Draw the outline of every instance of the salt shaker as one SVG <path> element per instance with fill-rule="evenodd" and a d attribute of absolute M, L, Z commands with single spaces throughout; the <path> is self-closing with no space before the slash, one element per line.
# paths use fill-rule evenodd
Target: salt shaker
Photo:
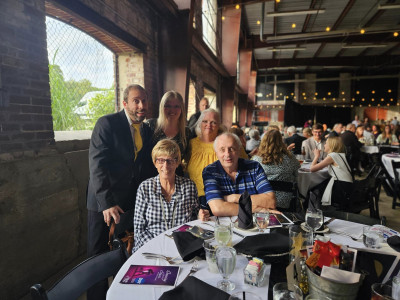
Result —
<path fill-rule="evenodd" d="M 396 300 L 400 300 L 400 275 L 396 275 L 398 276 L 393 277 L 392 282 L 392 298 Z"/>

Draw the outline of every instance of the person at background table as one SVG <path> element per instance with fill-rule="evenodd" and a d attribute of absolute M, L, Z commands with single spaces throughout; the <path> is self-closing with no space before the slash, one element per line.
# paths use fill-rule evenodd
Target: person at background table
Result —
<path fill-rule="evenodd" d="M 328 172 L 331 177 L 326 187 L 322 197 L 321 204 L 324 206 L 332 205 L 340 209 L 344 209 L 349 205 L 348 198 L 352 190 L 352 185 L 353 181 L 350 168 L 345 155 L 345 147 L 340 137 L 329 137 L 325 144 L 325 152 L 328 153 L 326 158 L 319 163 L 318 162 L 321 151 L 317 149 L 314 149 L 314 158 L 311 164 L 310 172 L 316 172 L 328 166 Z M 335 181 L 341 181 L 339 185 L 334 186 Z"/>
<path fill-rule="evenodd" d="M 347 124 L 345 132 L 342 133 L 340 137 L 345 147 L 347 160 L 352 170 L 356 169 L 358 172 L 362 172 L 364 170 L 360 167 L 361 155 L 361 151 L 362 143 L 359 142 L 355 134 L 356 132 L 356 126 L 352 123 L 348 123 L 350 124 Z"/>
<path fill-rule="evenodd" d="M 312 129 L 309 127 L 305 128 L 303 128 L 302 133 L 304 137 L 308 139 L 308 138 L 312 137 Z"/>
<path fill-rule="evenodd" d="M 137 192 L 134 217 L 133 222 L 135 235 L 133 252 L 161 233 L 174 227 L 195 219 L 199 211 L 199 218 L 203 220 L 207 220 L 209 216 L 208 210 L 199 210 L 196 185 L 189 179 L 176 175 L 176 170 L 181 162 L 181 156 L 179 146 L 175 141 L 168 139 L 163 139 L 157 143 L 153 149 L 151 154 L 153 162 L 159 174 L 142 182 L 139 187 Z"/>
<path fill-rule="evenodd" d="M 195 126 L 202 112 L 203 111 L 209 108 L 209 102 L 208 98 L 204 97 L 200 100 L 199 105 L 199 111 L 194 114 L 190 117 L 187 125 L 190 129 L 192 131 L 192 135 L 195 135 Z"/>
<path fill-rule="evenodd" d="M 391 120 L 391 124 L 396 125 L 394 126 L 399 125 L 399 123 L 397 119 L 397 117 L 394 117 L 392 121 Z"/>
<path fill-rule="evenodd" d="M 154 132 L 152 143 L 152 149 L 159 140 L 166 139 L 166 138 L 174 140 L 179 146 L 182 159 L 186 162 L 188 158 L 188 148 L 190 134 L 190 130 L 186 125 L 186 117 L 184 103 L 182 96 L 177 91 L 168 91 L 163 96 L 160 102 L 159 109 L 159 117 L 156 119 L 150 119 L 147 121 Z M 182 164 L 179 164 L 177 171 L 178 176 L 183 176 L 183 168 Z M 151 177 L 155 176 L 158 173 L 155 167 L 151 166 Z"/>
<path fill-rule="evenodd" d="M 275 130 L 271 130 L 265 135 L 260 144 L 257 154 L 252 157 L 252 160 L 259 162 L 264 170 L 268 180 L 291 182 L 296 182 L 300 165 L 299 161 L 295 157 L 287 148 L 283 142 L 280 133 Z M 279 191 L 275 192 L 277 210 L 288 210 L 292 196 L 292 193 L 290 193 Z M 289 132 L 290 126 L 288 130 Z"/>
<path fill-rule="evenodd" d="M 142 180 L 147 179 L 146 164 L 151 163 L 150 150 L 152 132 L 149 126 L 144 121 L 147 110 L 147 92 L 139 85 L 130 85 L 125 89 L 122 102 L 124 107 L 122 111 L 99 118 L 93 130 L 89 148 L 89 180 L 87 194 L 88 224 L 87 249 L 89 257 L 104 252 L 109 251 L 108 242 L 109 227 L 112 219 L 118 224 L 116 231 L 123 232 L 131 227 L 137 189 Z M 87 291 L 87 299 L 105 299 L 109 281 L 103 280 Z"/>
<path fill-rule="evenodd" d="M 261 140 L 260 139 L 260 134 L 258 130 L 256 129 L 252 129 L 249 131 L 249 135 L 250 139 L 246 142 L 246 152 L 250 153 L 251 152 L 259 146 Z"/>
<path fill-rule="evenodd" d="M 379 136 L 381 132 L 378 125 L 372 125 L 372 134 L 374 135 L 375 139 Z"/>
<path fill-rule="evenodd" d="M 377 144 L 386 145 L 399 145 L 398 139 L 397 138 L 392 132 L 390 125 L 385 125 L 384 131 L 377 137 L 376 142 Z"/>
<path fill-rule="evenodd" d="M 288 145 L 294 144 L 293 153 L 297 155 L 298 154 L 302 154 L 301 151 L 302 153 L 301 145 L 302 147 L 302 142 L 308 138 L 306 138 L 301 136 L 297 134 L 297 130 L 296 130 L 295 126 L 289 126 L 287 129 L 288 138 L 285 139 L 285 144 Z"/>
<path fill-rule="evenodd" d="M 361 120 L 360 122 L 358 115 L 355 115 L 355 118 L 352 122 L 353 126 L 354 124 L 356 128 L 357 127 L 361 124 Z"/>
<path fill-rule="evenodd" d="M 215 216 L 234 216 L 238 215 L 239 207 L 238 202 L 241 195 L 245 190 L 250 194 L 252 202 L 252 208 L 253 212 L 261 210 L 276 209 L 276 201 L 275 194 L 269 183 L 262 167 L 258 162 L 239 158 L 239 153 L 241 144 L 239 139 L 235 134 L 229 133 L 223 133 L 214 140 L 214 147 L 218 160 L 205 168 L 202 175 L 203 175 L 204 186 L 207 203 Z M 282 139 L 279 131 L 275 131 L 279 134 L 281 141 Z"/>
<path fill-rule="evenodd" d="M 317 149 L 321 151 L 320 158 L 321 159 L 325 159 L 327 154 L 324 150 L 325 141 L 323 138 L 323 128 L 321 124 L 317 123 L 318 124 L 313 125 L 312 130 L 313 137 L 310 138 L 302 142 L 302 147 L 304 151 L 306 160 L 313 160 L 314 158 L 314 150 Z"/>
<path fill-rule="evenodd" d="M 342 134 L 343 129 L 343 125 L 340 123 L 336 123 L 335 125 L 334 123 L 333 130 L 329 133 L 328 137 L 336 137 L 340 136 L 341 132 Z"/>
<path fill-rule="evenodd" d="M 313 125 L 313 121 L 310 119 L 305 122 L 303 127 L 305 128 L 309 128 L 307 127 L 311 128 Z"/>
<path fill-rule="evenodd" d="M 238 136 L 241 143 L 240 152 L 240 157 L 247 159 L 249 158 L 245 149 L 246 149 L 246 140 L 244 132 L 241 128 L 235 127 L 231 127 L 229 130 L 229 132 L 237 135 Z"/>

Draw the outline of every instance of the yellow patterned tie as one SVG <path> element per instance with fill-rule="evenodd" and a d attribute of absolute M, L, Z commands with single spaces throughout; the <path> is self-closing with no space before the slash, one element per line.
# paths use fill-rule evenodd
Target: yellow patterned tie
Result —
<path fill-rule="evenodd" d="M 141 150 L 143 145 L 142 138 L 140 134 L 140 125 L 142 124 L 138 123 L 139 124 L 132 123 L 132 126 L 134 130 L 134 142 L 135 160 L 136 160 L 138 152 Z"/>

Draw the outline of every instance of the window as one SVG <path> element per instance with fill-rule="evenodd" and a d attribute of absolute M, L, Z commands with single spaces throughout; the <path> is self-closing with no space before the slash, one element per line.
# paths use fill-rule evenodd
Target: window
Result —
<path fill-rule="evenodd" d="M 188 105 L 187 118 L 188 121 L 192 115 L 196 113 L 196 95 L 195 84 L 194 80 L 191 79 L 189 85 Z"/>
<path fill-rule="evenodd" d="M 49 65 L 50 88 L 52 104 L 53 126 L 55 131 L 63 131 L 92 129 L 97 119 L 101 116 L 115 111 L 114 60 L 114 54 L 92 37 L 74 27 L 50 17 L 46 17 L 47 35 L 47 45 Z"/>
<path fill-rule="evenodd" d="M 217 0 L 202 0 L 202 16 L 203 38 L 204 41 L 212 51 L 217 56 L 217 44 L 216 40 L 217 28 L 217 17 L 218 13 L 217 6 Z"/>

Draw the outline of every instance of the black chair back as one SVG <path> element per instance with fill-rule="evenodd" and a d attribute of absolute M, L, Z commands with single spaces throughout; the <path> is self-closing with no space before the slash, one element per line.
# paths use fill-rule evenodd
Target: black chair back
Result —
<path fill-rule="evenodd" d="M 392 160 L 392 165 L 394 176 L 394 181 L 391 182 L 392 186 L 393 194 L 393 198 L 392 207 L 394 210 L 396 206 L 400 206 L 400 203 L 397 203 L 397 198 L 399 198 L 400 200 L 400 182 L 399 178 L 400 166 L 400 162 Z M 387 176 L 390 177 L 390 175 Z"/>
<path fill-rule="evenodd" d="M 113 241 L 114 250 L 94 256 L 86 260 L 75 267 L 60 280 L 51 288 L 47 291 L 43 288 L 41 284 L 36 284 L 30 288 L 31 296 L 33 300 L 67 300 L 76 299 L 96 283 L 111 276 L 115 276 L 119 270 L 128 258 L 128 254 L 123 243 L 118 240 Z"/>
<path fill-rule="evenodd" d="M 299 201 L 298 194 L 298 189 L 297 182 L 290 182 L 275 180 L 269 180 L 269 182 L 273 190 L 276 191 L 286 192 L 291 194 L 291 199 L 289 209 L 278 208 L 278 210 L 284 211 L 299 212 L 303 210 L 302 205 L 303 204 Z"/>

